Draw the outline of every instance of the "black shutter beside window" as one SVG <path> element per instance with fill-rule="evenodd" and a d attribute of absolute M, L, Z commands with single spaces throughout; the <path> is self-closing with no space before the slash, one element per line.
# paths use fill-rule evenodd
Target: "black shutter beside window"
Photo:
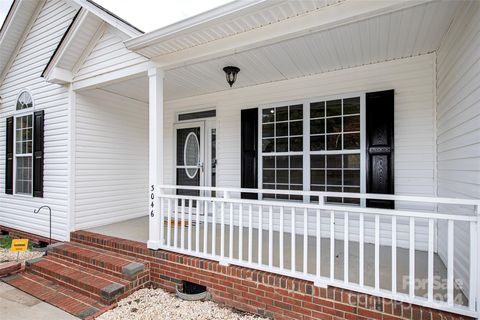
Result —
<path fill-rule="evenodd" d="M 44 152 L 44 110 L 34 112 L 34 129 L 33 160 L 33 197 L 43 197 L 43 190 Z"/>
<path fill-rule="evenodd" d="M 10 117 L 6 119 L 6 160 L 5 183 L 5 194 L 13 194 L 13 139 L 14 135 L 13 134 L 14 129 L 13 124 L 14 118 Z"/>
<path fill-rule="evenodd" d="M 241 188 L 249 188 L 256 189 L 258 186 L 258 155 L 258 108 L 251 109 L 246 109 L 241 111 Z M 258 195 L 254 193 L 242 193 L 240 197 L 247 199 L 257 199 Z"/>
<path fill-rule="evenodd" d="M 394 90 L 366 93 L 366 181 L 366 188 L 367 193 L 385 194 L 394 194 Z M 387 200 L 367 199 L 367 207 L 372 207 L 394 209 L 394 201 Z"/>

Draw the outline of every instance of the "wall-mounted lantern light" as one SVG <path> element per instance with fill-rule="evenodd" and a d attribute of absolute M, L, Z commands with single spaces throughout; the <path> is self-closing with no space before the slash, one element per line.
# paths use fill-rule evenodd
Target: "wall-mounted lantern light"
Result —
<path fill-rule="evenodd" d="M 236 81 L 237 75 L 240 70 L 238 67 L 232 66 L 227 66 L 223 68 L 223 72 L 224 71 L 226 75 L 226 79 L 231 88 Z"/>

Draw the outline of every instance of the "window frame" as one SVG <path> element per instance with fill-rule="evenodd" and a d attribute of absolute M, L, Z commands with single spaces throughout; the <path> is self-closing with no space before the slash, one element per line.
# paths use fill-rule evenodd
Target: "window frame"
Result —
<path fill-rule="evenodd" d="M 13 195 L 21 197 L 33 198 L 33 176 L 34 146 L 35 135 L 34 132 L 34 121 L 35 103 L 34 98 L 30 90 L 26 89 L 22 89 L 17 95 L 15 100 L 13 122 L 13 152 L 14 156 L 13 167 Z M 18 155 L 17 152 L 17 118 L 25 117 L 26 116 L 31 116 L 32 120 L 32 152 Z M 32 168 L 31 187 L 31 191 L 29 194 L 25 193 L 17 193 L 17 158 L 31 158 Z M 19 98 L 24 92 L 27 92 L 32 100 L 32 107 L 23 109 L 17 110 L 17 102 Z"/>
<path fill-rule="evenodd" d="M 360 153 L 360 193 L 365 193 L 366 189 L 366 157 L 365 153 L 366 139 L 366 120 L 365 107 L 366 91 L 352 92 L 332 95 L 316 96 L 303 99 L 291 100 L 269 103 L 258 106 L 258 165 L 257 170 L 258 178 L 257 180 L 259 188 L 263 190 L 263 156 L 288 156 L 303 155 L 303 160 L 302 177 L 303 191 L 310 192 L 311 185 L 310 180 L 311 173 L 310 156 L 317 154 L 345 154 Z M 350 150 L 351 149 L 315 151 L 310 151 L 310 103 L 342 99 L 355 98 L 360 97 L 360 149 Z M 276 152 L 264 153 L 263 148 L 262 114 L 264 109 L 297 105 L 299 104 L 303 105 L 303 151 Z M 310 203 L 310 196 L 303 196 L 303 203 Z M 365 207 L 365 200 L 361 198 L 360 206 Z M 258 199 L 262 200 L 262 195 L 258 194 Z M 272 201 L 277 199 L 268 199 Z M 287 201 L 283 198 L 281 201 Z"/>

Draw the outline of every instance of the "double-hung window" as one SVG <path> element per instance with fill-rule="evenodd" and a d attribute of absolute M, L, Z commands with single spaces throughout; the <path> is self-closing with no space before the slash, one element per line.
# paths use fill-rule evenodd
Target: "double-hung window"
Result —
<path fill-rule="evenodd" d="M 361 185 L 360 163 L 361 159 L 361 132 L 360 97 L 352 97 L 350 98 L 309 102 L 310 115 L 310 191 L 321 191 L 359 193 Z M 330 198 L 326 201 L 349 203 L 359 203 L 358 199 L 346 198 Z"/>
<path fill-rule="evenodd" d="M 261 108 L 261 176 L 263 189 L 318 191 L 358 193 L 362 190 L 361 168 L 363 168 L 362 151 L 361 106 L 362 100 L 360 95 L 353 95 L 332 99 L 310 99 L 298 104 Z M 292 195 L 264 194 L 264 198 L 291 199 L 301 200 L 302 197 Z M 351 203 L 359 204 L 358 199 L 331 197 L 326 200 L 330 202 Z M 313 196 L 312 201 L 318 200 Z"/>
<path fill-rule="evenodd" d="M 264 189 L 288 190 L 302 190 L 303 186 L 303 107 L 301 103 L 294 105 L 289 105 L 272 108 L 266 108 L 262 110 L 262 152 L 263 174 L 262 176 Z M 294 195 L 270 194 L 266 194 L 265 198 L 290 199 L 297 199 L 300 197 Z"/>
<path fill-rule="evenodd" d="M 15 155 L 14 159 L 15 161 L 15 193 L 23 195 L 32 195 L 33 165 L 33 99 L 29 92 L 23 91 L 18 97 L 16 105 L 16 112 L 14 124 L 14 137 L 15 141 L 14 145 Z"/>

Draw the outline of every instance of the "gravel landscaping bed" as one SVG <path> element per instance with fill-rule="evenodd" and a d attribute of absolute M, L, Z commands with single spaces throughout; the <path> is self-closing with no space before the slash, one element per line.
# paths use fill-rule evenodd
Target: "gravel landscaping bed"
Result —
<path fill-rule="evenodd" d="M 166 292 L 160 289 L 141 289 L 119 302 L 117 307 L 106 312 L 97 318 L 99 320 L 148 320 L 153 319 L 184 320 L 193 320 L 202 319 L 209 320 L 222 319 L 245 320 L 258 320 L 263 318 L 249 314 L 237 312 L 232 309 L 221 306 L 211 301 L 185 301 L 178 298 L 174 295 Z"/>
<path fill-rule="evenodd" d="M 26 251 L 24 252 L 19 252 L 19 256 L 18 261 L 22 263 L 23 263 L 27 260 L 33 259 L 44 255 L 44 252 L 32 251 Z M 10 249 L 8 249 L 0 248 L 0 263 L 11 261 L 17 261 L 17 253 L 12 253 Z"/>

